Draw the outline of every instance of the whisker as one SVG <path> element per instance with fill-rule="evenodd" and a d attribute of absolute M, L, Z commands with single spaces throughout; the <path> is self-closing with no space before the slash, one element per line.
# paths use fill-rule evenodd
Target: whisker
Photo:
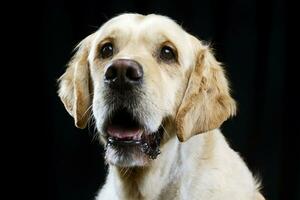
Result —
<path fill-rule="evenodd" d="M 163 129 L 168 138 L 170 138 L 170 135 L 162 123 L 161 126 Z"/>
<path fill-rule="evenodd" d="M 93 136 L 91 142 L 93 142 L 99 140 L 99 136 L 96 125 L 96 121 L 94 117 L 93 112 L 91 112 L 88 119 L 88 128 L 89 134 L 90 132 Z M 91 104 L 90 109 L 92 106 Z M 92 130 L 90 129 L 93 128 Z"/>

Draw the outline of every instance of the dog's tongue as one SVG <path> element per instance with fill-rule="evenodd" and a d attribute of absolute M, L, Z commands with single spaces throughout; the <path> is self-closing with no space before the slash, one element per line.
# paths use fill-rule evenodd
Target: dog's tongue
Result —
<path fill-rule="evenodd" d="M 108 126 L 107 131 L 109 135 L 117 139 L 124 140 L 137 140 L 141 139 L 141 138 L 143 131 L 143 130 L 137 127 L 131 128 L 126 128 L 118 126 L 116 126 L 110 125 L 112 126 Z"/>

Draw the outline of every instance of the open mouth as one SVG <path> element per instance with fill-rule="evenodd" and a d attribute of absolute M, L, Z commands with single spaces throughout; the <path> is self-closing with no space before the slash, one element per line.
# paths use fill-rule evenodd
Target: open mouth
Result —
<path fill-rule="evenodd" d="M 147 133 L 143 125 L 141 125 L 139 121 L 135 119 L 132 113 L 131 113 L 126 109 L 120 109 L 113 113 L 113 114 L 107 122 L 106 125 L 105 131 L 107 134 L 107 141 L 108 139 L 107 145 L 112 146 L 116 148 L 120 148 L 123 146 L 135 146 L 140 147 L 141 151 L 148 155 L 151 159 L 155 159 L 160 152 L 159 147 L 161 138 L 163 132 L 161 127 L 159 130 L 153 133 Z"/>
<path fill-rule="evenodd" d="M 109 121 L 108 121 L 106 129 L 107 134 L 109 139 L 117 141 L 121 144 L 122 142 L 127 143 L 131 143 L 129 142 L 136 143 L 142 139 L 143 129 L 137 120 L 136 121 L 131 113 L 130 113 L 125 109 L 120 109 L 114 113 Z"/>

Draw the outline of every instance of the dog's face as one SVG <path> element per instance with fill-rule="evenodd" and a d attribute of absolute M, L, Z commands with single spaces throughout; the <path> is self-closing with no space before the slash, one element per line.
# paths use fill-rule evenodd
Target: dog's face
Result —
<path fill-rule="evenodd" d="M 160 146 L 176 133 L 180 141 L 184 141 L 195 134 L 204 132 L 219 127 L 223 121 L 235 112 L 235 104 L 228 91 L 228 85 L 221 67 L 205 45 L 185 31 L 171 19 L 156 15 L 123 14 L 108 21 L 99 30 L 82 41 L 66 72 L 60 79 L 60 87 L 59 94 L 68 112 L 74 117 L 76 126 L 82 128 L 86 126 L 89 116 L 92 115 L 95 119 L 97 129 L 106 148 L 106 159 L 108 163 L 122 167 L 143 166 L 147 164 L 158 155 Z"/>

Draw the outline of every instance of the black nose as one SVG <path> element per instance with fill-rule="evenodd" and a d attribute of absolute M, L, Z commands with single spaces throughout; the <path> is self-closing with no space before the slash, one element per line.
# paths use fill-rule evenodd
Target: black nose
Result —
<path fill-rule="evenodd" d="M 143 78 L 143 70 L 140 64 L 137 62 L 133 60 L 127 59 L 120 59 L 113 61 L 107 68 L 104 79 L 106 83 L 114 85 L 131 84 L 140 84 Z"/>

